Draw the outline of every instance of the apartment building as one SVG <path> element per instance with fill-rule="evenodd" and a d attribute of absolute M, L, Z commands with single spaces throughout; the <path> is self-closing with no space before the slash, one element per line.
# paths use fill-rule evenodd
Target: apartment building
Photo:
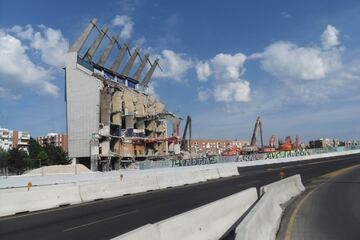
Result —
<path fill-rule="evenodd" d="M 68 151 L 68 141 L 67 134 L 55 133 L 48 133 L 46 136 L 38 137 L 36 139 L 38 143 L 42 146 L 52 145 L 58 147 L 62 148 L 62 149 L 66 154 Z"/>
<path fill-rule="evenodd" d="M 30 133 L 22 131 L 12 130 L 0 127 L 0 148 L 4 149 L 5 150 L 9 150 L 13 148 L 17 148 L 17 147 L 24 150 L 28 152 L 28 149 L 30 137 Z"/>
<path fill-rule="evenodd" d="M 210 154 L 220 154 L 225 150 L 228 148 L 235 146 L 239 148 L 243 148 L 241 147 L 249 144 L 249 141 L 241 140 L 206 140 L 202 139 L 204 140 L 192 140 L 191 143 L 191 149 L 192 153 L 201 154 L 201 155 Z"/>

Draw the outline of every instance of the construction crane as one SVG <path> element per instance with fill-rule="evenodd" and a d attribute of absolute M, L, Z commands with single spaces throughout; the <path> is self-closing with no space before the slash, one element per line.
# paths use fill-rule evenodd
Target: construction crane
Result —
<path fill-rule="evenodd" d="M 192 132 L 191 121 L 191 117 L 189 116 L 187 116 L 186 123 L 184 129 L 183 135 L 182 138 L 180 148 L 183 151 L 188 151 L 191 155 L 191 138 Z M 188 129 L 189 129 L 189 140 L 186 139 L 186 137 Z"/>
<path fill-rule="evenodd" d="M 262 129 L 262 125 L 260 119 L 260 117 L 257 117 L 253 132 L 250 144 L 251 145 L 245 146 L 242 149 L 242 153 L 245 154 L 249 154 L 254 152 L 258 152 L 259 150 L 256 144 L 256 135 L 258 130 L 260 132 L 261 148 L 262 150 L 263 148 L 263 144 Z"/>

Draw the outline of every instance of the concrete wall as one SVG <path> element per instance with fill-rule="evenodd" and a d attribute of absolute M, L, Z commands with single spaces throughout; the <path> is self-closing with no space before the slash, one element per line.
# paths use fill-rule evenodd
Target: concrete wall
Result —
<path fill-rule="evenodd" d="M 86 157 L 90 157 L 90 142 L 93 133 L 97 133 L 99 129 L 99 114 L 100 94 L 99 90 L 102 83 L 89 75 L 92 72 L 77 64 L 77 55 L 76 51 L 71 53 L 67 53 L 65 57 L 66 65 L 66 92 L 67 114 L 68 147 L 69 151 L 69 158 Z"/>

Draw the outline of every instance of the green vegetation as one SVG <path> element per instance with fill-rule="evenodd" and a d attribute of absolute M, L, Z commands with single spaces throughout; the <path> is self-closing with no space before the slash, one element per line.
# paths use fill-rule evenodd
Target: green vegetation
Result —
<path fill-rule="evenodd" d="M 38 143 L 35 139 L 31 138 L 29 144 L 29 151 L 28 153 L 20 148 L 16 148 L 6 151 L 0 148 L 0 169 L 4 168 L 8 168 L 8 172 L 15 174 L 20 174 L 27 170 L 44 166 L 53 165 L 63 165 L 71 163 L 66 154 L 60 147 L 50 145 L 43 147 Z"/>

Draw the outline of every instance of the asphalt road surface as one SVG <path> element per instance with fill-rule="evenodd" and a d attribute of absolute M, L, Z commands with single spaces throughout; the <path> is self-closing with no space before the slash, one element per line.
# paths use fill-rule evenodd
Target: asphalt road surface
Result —
<path fill-rule="evenodd" d="M 282 223 L 277 240 L 356 240 L 360 240 L 360 165 L 341 170 L 314 180 L 309 186 L 304 194 L 289 206 Z"/>
<path fill-rule="evenodd" d="M 303 181 L 308 182 L 312 179 L 332 171 L 354 165 L 360 164 L 360 155 L 355 155 L 283 164 L 278 164 L 243 168 L 239 169 L 240 176 L 210 181 L 203 183 L 155 191 L 88 203 L 19 215 L 4 218 L 0 218 L 0 240 L 14 239 L 108 239 L 122 234 L 149 223 L 154 223 L 238 192 L 251 187 L 259 187 L 275 181 L 279 180 L 279 170 L 283 168 L 287 176 L 301 174 Z"/>

